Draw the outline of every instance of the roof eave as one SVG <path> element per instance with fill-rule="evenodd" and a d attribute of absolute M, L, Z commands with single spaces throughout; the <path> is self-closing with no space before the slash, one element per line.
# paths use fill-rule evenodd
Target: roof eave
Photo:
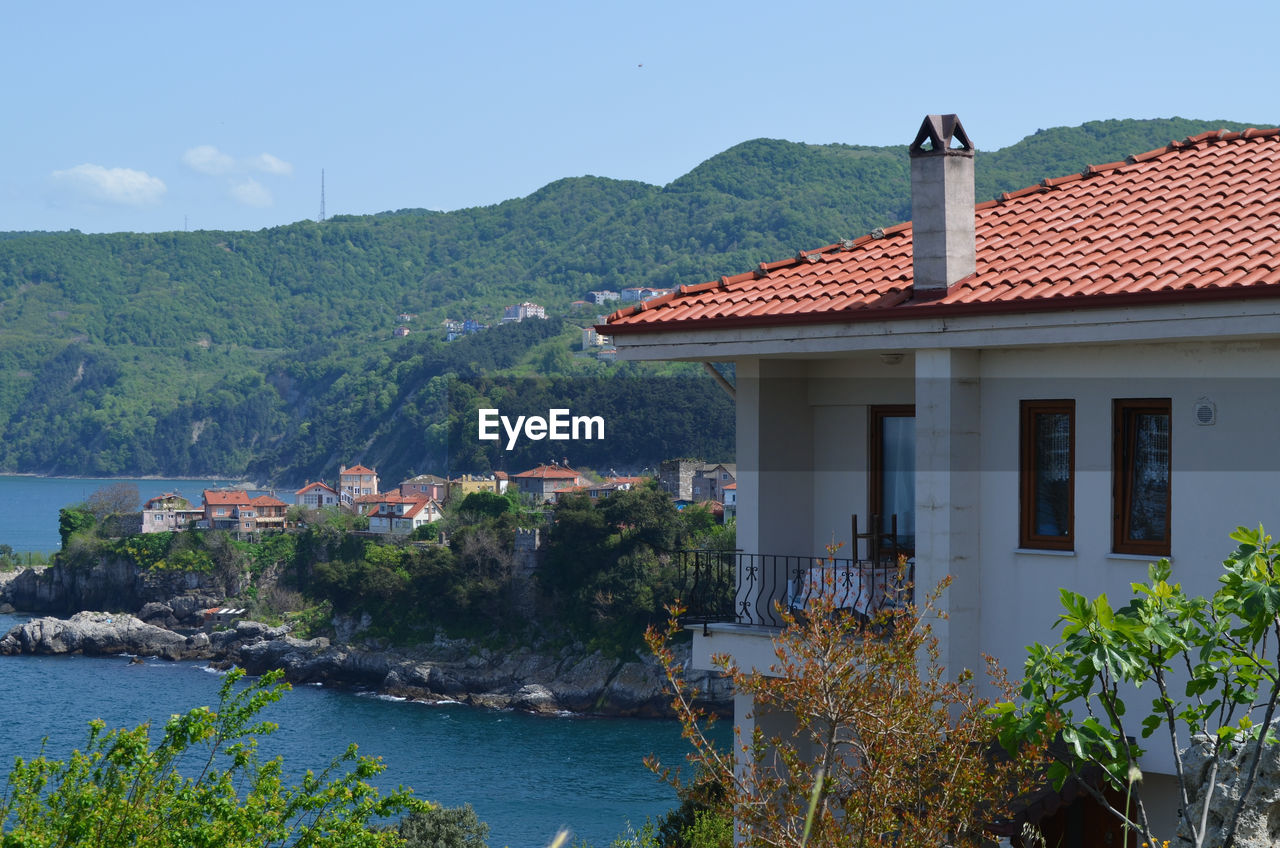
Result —
<path fill-rule="evenodd" d="M 1155 292 L 1080 295 L 1033 299 L 959 303 L 928 302 L 902 305 L 884 309 L 856 309 L 845 311 L 782 314 L 710 319 L 655 321 L 638 324 L 609 325 L 609 332 L 616 336 L 636 336 L 644 334 L 676 331 L 691 332 L 731 329 L 875 322 L 1000 314 L 1037 313 L 1048 311 L 1070 311 L 1132 306 L 1161 305 L 1280 297 L 1280 283 L 1216 289 L 1184 289 Z"/>

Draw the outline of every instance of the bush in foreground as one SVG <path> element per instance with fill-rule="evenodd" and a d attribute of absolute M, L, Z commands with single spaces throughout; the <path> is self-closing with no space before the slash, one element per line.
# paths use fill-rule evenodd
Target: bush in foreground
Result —
<path fill-rule="evenodd" d="M 384 796 L 366 781 L 385 769 L 378 759 L 359 755 L 353 744 L 320 775 L 308 771 L 297 784 L 286 783 L 282 759 L 260 760 L 255 737 L 275 731 L 275 725 L 257 720 L 257 714 L 289 688 L 275 671 L 244 687 L 236 687 L 244 673 L 236 669 L 225 677 L 216 711 L 203 706 L 169 719 L 159 745 L 151 746 L 150 725 L 104 732 L 102 721 L 91 722 L 88 744 L 62 761 L 41 755 L 29 761 L 18 759 L 8 777 L 0 807 L 0 844 L 7 848 L 147 846 L 151 848 L 265 848 L 288 845 L 297 848 L 373 848 L 403 844 L 395 831 L 376 831 L 370 823 L 390 815 L 431 809 L 403 788 Z"/>
<path fill-rule="evenodd" d="M 838 607 L 832 583 L 800 615 L 782 610 L 786 627 L 774 640 L 776 661 L 767 673 L 739 667 L 726 655 L 714 660 L 733 680 L 735 692 L 751 696 L 755 715 L 795 716 L 791 731 L 767 736 L 758 723 L 751 738 L 737 738 L 737 750 L 721 751 L 704 731 L 709 717 L 695 705 L 669 644 L 680 628 L 674 617 L 665 633 L 650 629 L 647 640 L 655 655 L 662 658 L 686 736 L 695 746 L 691 758 L 700 779 L 723 790 L 703 797 L 720 820 L 737 819 L 741 844 L 753 848 L 936 848 L 941 845 L 969 848 L 990 844 L 985 827 L 1010 815 L 1013 799 L 1037 786 L 1043 762 L 1044 736 L 1024 739 L 1017 756 L 1006 756 L 994 748 L 998 727 L 991 700 L 980 696 L 972 673 L 964 669 L 952 676 L 939 662 L 938 640 L 930 628 L 944 583 L 917 607 L 906 599 L 867 618 Z M 724 828 L 705 816 L 697 830 L 683 832 L 687 844 L 716 844 L 724 838 Z M 1005 701 L 1014 695 L 1001 670 L 990 664 L 991 688 Z M 655 762 L 650 763 L 687 795 L 697 790 Z"/>

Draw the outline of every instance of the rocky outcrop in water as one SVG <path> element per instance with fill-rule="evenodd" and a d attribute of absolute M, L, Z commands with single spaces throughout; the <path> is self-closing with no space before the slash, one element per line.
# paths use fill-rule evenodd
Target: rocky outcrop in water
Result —
<path fill-rule="evenodd" d="M 551 656 L 524 648 L 512 653 L 493 652 L 465 641 L 440 639 L 406 652 L 364 650 L 332 643 L 326 638 L 303 640 L 291 636 L 288 629 L 244 620 L 221 632 L 184 634 L 146 623 L 135 616 L 83 611 L 67 619 L 37 618 L 15 627 L 0 640 L 0 655 L 82 653 L 88 655 L 128 654 L 176 659 L 205 659 L 228 666 L 237 665 L 256 675 L 279 667 L 291 682 L 367 688 L 392 696 L 435 701 L 450 700 L 484 707 L 545 713 L 568 712 L 624 716 L 669 717 L 669 697 L 663 694 L 663 674 L 653 657 L 620 660 L 567 648 Z M 691 679 L 707 705 L 726 715 L 731 709 L 731 694 L 726 680 L 709 674 Z"/>
<path fill-rule="evenodd" d="M 0 655 L 31 654 L 66 654 L 105 655 L 128 654 L 162 657 L 168 659 L 198 658 L 209 643 L 206 635 L 202 645 L 198 644 L 200 640 L 142 622 L 134 616 L 95 612 L 80 612 L 66 620 L 49 617 L 32 619 L 11 629 L 0 641 Z"/>

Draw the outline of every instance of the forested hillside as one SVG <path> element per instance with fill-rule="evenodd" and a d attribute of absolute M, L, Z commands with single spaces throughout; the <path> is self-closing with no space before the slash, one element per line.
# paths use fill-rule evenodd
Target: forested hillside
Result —
<path fill-rule="evenodd" d="M 719 154 L 665 187 L 593 177 L 562 179 L 523 199 L 447 213 L 413 210 L 301 223 L 255 232 L 178 232 L 151 234 L 0 233 L 0 471 L 82 475 L 228 474 L 289 483 L 335 474 L 338 462 L 375 463 L 388 479 L 413 471 L 447 473 L 521 467 L 555 456 L 593 466 L 643 467 L 675 454 L 731 459 L 732 417 L 727 399 L 697 367 L 614 365 L 574 356 L 581 327 L 594 323 L 595 311 L 572 311 L 570 304 L 594 289 L 695 283 L 906 219 L 910 207 L 906 147 L 820 146 L 756 139 Z M 1038 132 L 1008 149 L 977 154 L 978 199 L 1205 131 L 1248 124 L 1173 119 L 1154 121 L 1108 121 Z M 514 455 L 474 444 L 474 405 L 497 401 L 544 410 L 552 403 L 611 418 L 608 443 L 542 446 Z M 497 323 L 503 304 L 541 302 L 558 319 L 501 327 L 446 344 L 439 324 L 445 317 Z M 398 313 L 412 313 L 411 336 L 393 339 Z"/>

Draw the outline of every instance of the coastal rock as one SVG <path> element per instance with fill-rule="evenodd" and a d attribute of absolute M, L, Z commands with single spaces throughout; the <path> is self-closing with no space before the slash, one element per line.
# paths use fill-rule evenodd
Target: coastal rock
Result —
<path fill-rule="evenodd" d="M 222 667 L 237 665 L 254 675 L 281 668 L 289 681 L 369 688 L 389 695 L 421 700 L 453 700 L 493 709 L 516 709 L 536 713 L 571 712 L 668 718 L 671 714 L 660 667 L 651 657 L 625 662 L 596 653 L 587 656 L 569 650 L 552 656 L 525 649 L 508 653 L 481 648 L 460 640 L 440 640 L 415 647 L 411 656 L 391 651 L 361 650 L 322 638 L 302 640 L 291 635 L 288 627 L 273 627 L 259 622 L 239 621 L 227 629 L 184 636 L 133 616 L 84 611 L 67 620 L 40 617 L 17 626 L 0 640 L 0 654 L 130 654 L 177 659 L 207 659 Z M 701 701 L 724 715 L 732 703 L 727 681 L 713 675 L 691 674 L 691 683 L 702 691 Z M 158 621 L 167 605 L 156 602 L 140 610 Z"/>
<path fill-rule="evenodd" d="M 237 594 L 243 587 L 243 575 L 227 578 L 219 572 L 148 571 L 123 558 L 107 557 L 86 562 L 72 558 L 51 567 L 29 567 L 0 583 L 3 598 L 17 609 L 38 613 L 67 614 L 84 610 L 126 609 L 140 610 L 150 602 L 168 605 L 178 622 L 198 623 L 199 611 L 221 604 L 221 599 Z"/>
<path fill-rule="evenodd" d="M 353 616 L 343 615 L 334 615 L 331 621 L 337 641 L 344 644 L 352 642 L 358 635 L 367 630 L 372 624 L 372 618 L 366 611 L 358 619 Z"/>
<path fill-rule="evenodd" d="M 610 681 L 603 694 L 604 703 L 612 714 L 647 717 L 656 717 L 666 714 L 669 699 L 663 692 L 664 676 L 658 664 L 634 661 L 623 664 Z"/>
<path fill-rule="evenodd" d="M 561 709 L 553 693 L 545 686 L 538 684 L 529 684 L 520 688 L 510 700 L 509 704 L 511 708 L 534 713 L 552 714 L 560 711 Z"/>
<path fill-rule="evenodd" d="M 606 686 L 614 675 L 619 665 L 617 660 L 604 657 L 599 651 L 582 659 L 566 661 L 555 678 L 547 683 L 557 701 L 564 709 L 574 712 L 590 712 L 595 710 L 600 701 Z"/>
<path fill-rule="evenodd" d="M 149 602 L 138 611 L 138 618 L 147 623 L 163 627 L 171 628 L 178 625 L 178 619 L 169 605 L 157 602 Z"/>
<path fill-rule="evenodd" d="M 134 616 L 95 612 L 81 612 L 66 620 L 46 617 L 31 620 L 15 627 L 0 640 L 0 654 L 58 654 L 81 653 L 88 655 L 132 654 L 177 659 L 191 656 L 197 653 L 189 646 L 187 637 L 141 621 Z"/>
<path fill-rule="evenodd" d="M 288 636 L 274 639 L 266 639 L 241 645 L 237 651 L 239 662 L 248 673 L 258 675 L 274 669 L 283 669 L 288 677 L 299 682 L 313 682 L 316 671 L 314 661 L 318 654 L 329 647 L 328 639 L 321 638 L 301 640 Z"/>
<path fill-rule="evenodd" d="M 509 695 L 493 693 L 477 693 L 468 697 L 466 701 L 469 705 L 492 710 L 505 710 L 511 708 L 511 698 Z"/>

